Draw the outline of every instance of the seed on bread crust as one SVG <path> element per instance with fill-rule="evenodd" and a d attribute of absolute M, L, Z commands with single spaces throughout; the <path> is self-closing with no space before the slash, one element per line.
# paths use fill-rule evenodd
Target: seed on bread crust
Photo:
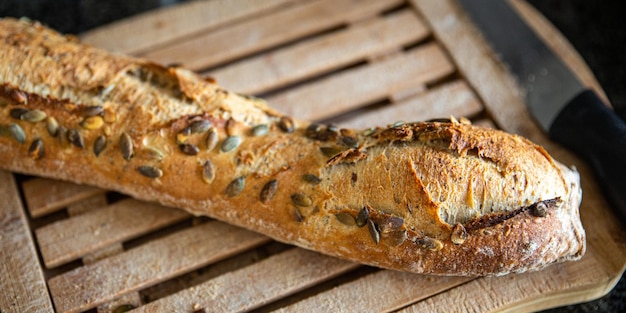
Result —
<path fill-rule="evenodd" d="M 102 135 L 99 135 L 94 142 L 93 151 L 97 158 L 106 147 L 107 143 L 107 141 L 106 136 Z"/>
<path fill-rule="evenodd" d="M 40 138 L 36 138 L 31 144 L 29 148 L 28 152 L 31 157 L 36 160 L 41 159 L 44 155 L 44 146 L 43 142 Z"/>
<path fill-rule="evenodd" d="M 368 227 L 368 232 L 369 230 L 370 235 L 376 244 L 378 244 L 380 240 L 380 230 L 378 226 L 373 220 L 369 219 L 367 223 Z"/>
<path fill-rule="evenodd" d="M 226 188 L 225 193 L 228 197 L 234 197 L 240 194 L 244 190 L 245 184 L 245 177 L 242 176 L 237 178 L 230 182 Z"/>
<path fill-rule="evenodd" d="M 226 138 L 222 144 L 221 149 L 222 152 L 229 152 L 233 150 L 238 147 L 241 143 L 242 141 L 241 137 L 237 136 L 230 136 Z"/>
<path fill-rule="evenodd" d="M 199 152 L 199 148 L 196 146 L 195 145 L 186 143 L 187 144 L 180 144 L 179 147 L 182 152 L 187 155 L 197 155 Z"/>
<path fill-rule="evenodd" d="M 215 178 L 215 171 L 213 165 L 210 161 L 211 160 L 206 160 L 202 167 L 202 178 L 204 182 L 208 184 L 212 183 Z"/>
<path fill-rule="evenodd" d="M 356 223 L 358 227 L 362 227 L 366 225 L 369 218 L 369 210 L 368 206 L 364 206 L 359 212 L 357 215 L 356 219 Z"/>
<path fill-rule="evenodd" d="M 294 123 L 292 119 L 291 118 L 287 116 L 282 116 L 284 117 L 281 117 L 278 123 L 279 128 L 284 132 L 287 133 L 292 133 L 295 129 Z"/>
<path fill-rule="evenodd" d="M 356 221 L 354 217 L 351 214 L 343 212 L 341 212 L 336 214 L 335 215 L 336 219 L 343 224 L 349 226 L 354 226 L 356 225 Z"/>
<path fill-rule="evenodd" d="M 302 193 L 296 193 L 291 195 L 292 202 L 296 205 L 302 207 L 307 207 L 311 206 L 313 202 L 312 201 L 311 197 Z"/>
<path fill-rule="evenodd" d="M 276 179 L 272 179 L 264 185 L 260 193 L 260 201 L 265 204 L 269 202 L 273 197 L 276 191 L 277 191 L 278 183 Z"/>
<path fill-rule="evenodd" d="M 82 137 L 78 130 L 74 129 L 69 129 L 67 132 L 67 138 L 70 143 L 79 148 L 84 148 L 84 142 Z"/>
<path fill-rule="evenodd" d="M 56 137 L 58 133 L 58 130 L 59 126 L 57 121 L 54 117 L 50 116 L 49 115 L 46 119 L 45 124 L 46 122 L 46 128 L 48 132 L 52 137 Z"/>
<path fill-rule="evenodd" d="M 151 178 L 158 178 L 163 176 L 163 171 L 160 169 L 152 166 L 148 166 L 144 165 L 145 166 L 140 166 L 136 169 L 140 172 L 139 173 L 146 177 Z"/>
<path fill-rule="evenodd" d="M 217 145 L 219 138 L 218 133 L 216 128 L 212 127 L 210 127 L 207 131 L 207 135 L 205 141 L 205 148 L 208 152 L 209 151 L 213 150 Z"/>
<path fill-rule="evenodd" d="M 95 130 L 100 128 L 104 125 L 104 121 L 102 117 L 98 115 L 94 115 L 86 118 L 82 121 L 80 125 L 84 128 L 90 130 Z"/>
<path fill-rule="evenodd" d="M 120 135 L 119 144 L 119 145 L 123 158 L 128 161 L 129 160 L 134 156 L 134 150 L 132 140 L 129 134 L 125 132 L 124 132 Z"/>
<path fill-rule="evenodd" d="M 21 144 L 25 143 L 26 139 L 26 136 L 23 130 L 18 124 L 12 123 L 8 126 L 8 129 L 10 133 L 15 140 Z"/>
<path fill-rule="evenodd" d="M 25 121 L 34 123 L 42 121 L 47 117 L 47 114 L 43 111 L 36 109 L 32 110 L 30 110 L 24 113 L 20 116 L 20 119 Z"/>
<path fill-rule="evenodd" d="M 438 251 L 442 249 L 444 244 L 440 241 L 436 239 L 428 237 L 424 237 L 416 240 L 416 244 L 417 244 L 422 248 L 432 251 Z"/>

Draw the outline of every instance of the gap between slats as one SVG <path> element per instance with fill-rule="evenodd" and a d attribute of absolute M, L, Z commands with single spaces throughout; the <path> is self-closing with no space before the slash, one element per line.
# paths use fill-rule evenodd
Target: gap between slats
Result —
<path fill-rule="evenodd" d="M 36 218 L 59 210 L 70 204 L 90 197 L 96 195 L 105 193 L 106 191 L 102 189 L 55 180 L 43 178 L 33 178 L 26 181 L 22 184 L 22 189 L 28 210 L 31 216 Z"/>
<path fill-rule="evenodd" d="M 182 64 L 187 68 L 194 70 L 200 70 L 213 66 L 278 45 L 343 25 L 349 22 L 373 15 L 401 4 L 401 0 L 320 0 L 290 7 L 272 14 L 245 21 L 241 23 L 181 42 L 176 45 L 148 51 L 140 56 L 165 64 Z"/>
<path fill-rule="evenodd" d="M 129 19 L 122 20 L 103 27 L 86 32 L 80 35 L 82 41 L 114 52 L 127 53 L 138 53 L 149 50 L 162 45 L 175 43 L 182 38 L 187 37 L 199 32 L 204 32 L 245 19 L 252 19 L 259 15 L 302 0 L 240 0 L 236 2 L 228 0 L 215 0 L 211 1 L 195 1 L 170 7 L 163 8 L 147 12 Z"/>
<path fill-rule="evenodd" d="M 418 48 L 377 63 L 341 72 L 317 82 L 301 86 L 267 98 L 268 103 L 273 107 L 286 114 L 309 120 L 320 120 L 355 109 L 361 106 L 376 102 L 386 98 L 400 91 L 410 89 L 440 79 L 454 72 L 454 67 L 437 44 L 429 43 Z"/>
<path fill-rule="evenodd" d="M 207 74 L 218 79 L 219 83 L 227 89 L 247 94 L 257 94 L 281 86 L 316 76 L 322 73 L 357 63 L 371 57 L 425 38 L 429 33 L 427 29 L 411 10 L 403 10 L 381 17 L 377 17 L 330 34 L 301 42 L 291 46 L 237 62 L 226 67 L 214 70 Z"/>
<path fill-rule="evenodd" d="M 160 312 L 191 311 L 203 308 L 208 311 L 221 312 L 243 312 L 259 307 L 276 299 L 284 297 L 348 271 L 357 267 L 357 264 L 297 248 L 294 248 L 233 272 L 227 273 L 199 285 L 194 286 L 167 297 L 138 308 L 137 312 Z"/>
<path fill-rule="evenodd" d="M 52 278 L 47 282 L 56 308 L 60 312 L 77 312 L 91 308 L 114 299 L 120 295 L 139 290 L 236 254 L 269 241 L 267 237 L 242 229 L 219 222 L 211 222 L 187 229 L 89 265 L 84 266 Z"/>
<path fill-rule="evenodd" d="M 132 199 L 126 199 L 109 206 L 68 219 L 51 224 L 36 230 L 36 234 L 44 261 L 47 267 L 51 268 L 70 261 L 114 243 L 123 241 L 163 227 L 187 218 L 190 215 L 179 210 Z"/>

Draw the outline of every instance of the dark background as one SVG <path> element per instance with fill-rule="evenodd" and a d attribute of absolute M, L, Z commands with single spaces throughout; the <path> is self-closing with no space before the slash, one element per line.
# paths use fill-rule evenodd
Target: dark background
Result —
<path fill-rule="evenodd" d="M 626 120 L 626 40 L 626 8 L 622 0 L 527 0 L 554 24 L 565 36 L 586 61 L 604 89 L 616 112 Z M 128 17 L 155 8 L 189 0 L 112 0 L 108 1 L 96 0 L 0 0 L 0 16 L 28 17 L 39 21 L 62 32 L 76 34 L 121 18 Z M 590 302 L 551 310 L 547 312 L 626 312 L 626 280 L 623 276 L 619 283 L 606 297 Z"/>

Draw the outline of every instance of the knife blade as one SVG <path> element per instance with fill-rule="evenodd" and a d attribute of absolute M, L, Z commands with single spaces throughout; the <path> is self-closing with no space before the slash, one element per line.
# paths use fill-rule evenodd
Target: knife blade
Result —
<path fill-rule="evenodd" d="M 526 103 L 532 116 L 551 139 L 567 147 L 584 158 L 591 166 L 608 201 L 626 226 L 626 124 L 615 112 L 605 105 L 595 92 L 583 85 L 573 72 L 566 66 L 523 20 L 507 1 L 497 0 L 458 0 L 461 6 L 481 32 L 483 36 L 526 92 Z"/>

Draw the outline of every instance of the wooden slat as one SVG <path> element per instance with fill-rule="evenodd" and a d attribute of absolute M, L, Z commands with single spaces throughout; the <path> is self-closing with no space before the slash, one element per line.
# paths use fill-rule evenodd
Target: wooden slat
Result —
<path fill-rule="evenodd" d="M 139 308 L 136 312 L 180 312 L 204 309 L 208 312 L 245 312 L 329 279 L 347 271 L 356 268 L 357 264 L 297 248 L 295 248 L 239 270 L 222 275 L 206 282 L 157 301 L 148 304 Z"/>
<path fill-rule="evenodd" d="M 394 93 L 409 89 L 446 76 L 454 71 L 454 67 L 440 47 L 433 43 L 429 43 L 418 48 L 377 63 L 348 70 L 341 72 L 319 81 L 289 90 L 276 96 L 268 97 L 268 102 L 280 111 L 297 117 L 312 120 L 318 120 L 349 111 L 361 105 L 380 101 Z"/>
<path fill-rule="evenodd" d="M 53 308 L 47 291 L 46 284 L 38 259 L 36 249 L 28 225 L 28 221 L 21 203 L 19 193 L 13 175 L 5 171 L 0 171 L 0 206 L 0 312 L 6 313 L 13 312 L 19 313 L 24 312 L 52 312 Z"/>
<path fill-rule="evenodd" d="M 47 267 L 54 267 L 115 243 L 123 241 L 169 225 L 188 217 L 188 214 L 180 210 L 131 199 L 127 199 L 106 207 L 72 218 L 56 222 L 36 230 L 36 234 L 44 261 Z"/>
<path fill-rule="evenodd" d="M 174 45 L 146 52 L 141 56 L 165 64 L 175 63 L 182 64 L 187 68 L 198 70 L 223 62 L 235 59 L 273 46 L 339 26 L 350 21 L 372 15 L 401 3 L 399 0 L 320 0 L 293 6 L 272 14 L 249 20 L 227 28 L 217 30 Z"/>
<path fill-rule="evenodd" d="M 428 35 L 429 31 L 412 10 L 404 10 L 395 14 L 369 20 L 339 31 L 323 36 L 302 42 L 289 47 L 235 63 L 226 67 L 207 73 L 217 79 L 221 85 L 230 90 L 248 94 L 253 94 L 310 77 L 361 61 L 367 58 L 419 40 Z"/>
<path fill-rule="evenodd" d="M 278 310 L 277 312 L 371 312 L 390 312 L 471 280 L 471 278 L 461 277 L 435 277 L 427 275 L 421 275 L 384 270 L 360 278 L 356 280 L 339 286 Z M 462 310 L 456 311 L 452 310 L 447 312 L 461 312 Z"/>
<path fill-rule="evenodd" d="M 88 198 L 94 195 L 105 193 L 102 189 L 60 181 L 42 178 L 36 178 L 25 181 L 22 185 L 22 187 L 28 210 L 33 217 L 39 217 L 63 208 L 69 204 Z"/>
<path fill-rule="evenodd" d="M 111 300 L 121 295 L 141 289 L 225 258 L 237 253 L 254 247 L 269 241 L 267 237 L 219 222 L 210 222 L 199 226 L 187 229 L 148 243 L 120 254 L 49 279 L 48 284 L 55 306 L 59 312 L 76 312 L 94 307 Z"/>
<path fill-rule="evenodd" d="M 80 37 L 82 41 L 114 52 L 137 53 L 198 32 L 217 27 L 223 24 L 246 18 L 250 18 L 257 14 L 272 10 L 295 0 L 241 0 L 237 1 L 221 0 L 204 1 L 195 1 L 171 7 L 150 11 L 130 19 L 121 20 L 112 24 L 83 33 Z"/>
<path fill-rule="evenodd" d="M 358 129 L 363 129 L 376 126 L 383 126 L 400 121 L 421 121 L 436 118 L 447 118 L 451 116 L 457 117 L 466 117 L 474 115 L 480 112 L 483 108 L 480 102 L 474 93 L 464 81 L 457 80 L 437 87 L 417 96 L 398 103 L 387 105 L 379 109 L 366 112 L 337 122 L 341 127 L 346 127 Z"/>
<path fill-rule="evenodd" d="M 510 275 L 499 277 L 490 277 L 477 279 L 453 289 L 401 310 L 402 313 L 415 312 L 488 312 L 532 312 L 541 310 L 565 303 L 584 301 L 593 299 L 599 293 L 583 287 L 586 282 L 580 281 L 573 281 L 567 277 L 585 272 L 585 276 L 607 276 L 605 269 L 594 265 L 598 261 L 591 258 L 587 258 L 582 261 L 571 263 L 553 265 L 541 271 L 517 275 Z M 587 290 L 582 294 L 578 291 Z"/>

